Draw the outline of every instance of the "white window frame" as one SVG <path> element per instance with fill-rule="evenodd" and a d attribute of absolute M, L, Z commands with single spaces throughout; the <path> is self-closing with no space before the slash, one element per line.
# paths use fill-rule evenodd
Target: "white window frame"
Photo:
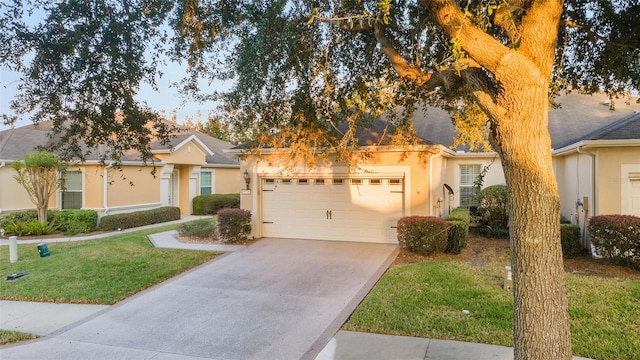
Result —
<path fill-rule="evenodd" d="M 467 164 L 459 164 L 459 206 L 465 207 L 470 206 L 477 206 L 477 196 L 469 203 L 468 199 L 473 196 L 473 192 L 474 182 L 477 177 L 482 171 L 482 163 L 469 163 Z"/>
<path fill-rule="evenodd" d="M 59 194 L 59 208 L 62 210 L 73 210 L 80 209 L 84 208 L 85 196 L 85 180 L 84 173 L 83 169 L 76 169 L 72 170 L 68 170 L 64 172 L 65 180 L 64 189 L 60 189 Z M 80 207 L 76 208 L 69 208 L 65 207 L 64 196 L 65 193 L 80 193 Z M 72 189 L 74 190 L 69 190 L 66 185 L 66 176 L 70 173 L 78 173 L 80 177 L 80 190 Z"/>
<path fill-rule="evenodd" d="M 200 172 L 199 193 L 201 195 L 203 195 L 202 190 L 204 188 L 210 188 L 210 193 L 208 194 L 215 194 L 215 170 L 213 169 L 202 169 Z M 210 184 L 207 186 L 203 186 L 203 181 L 202 174 L 207 172 L 210 176 Z"/>

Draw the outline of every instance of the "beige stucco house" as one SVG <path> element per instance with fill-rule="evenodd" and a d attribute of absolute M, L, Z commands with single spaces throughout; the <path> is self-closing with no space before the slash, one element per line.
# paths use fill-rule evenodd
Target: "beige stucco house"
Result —
<path fill-rule="evenodd" d="M 325 160 L 313 168 L 279 166 L 276 153 L 263 148 L 260 155 L 248 153 L 240 146 L 226 152 L 240 157 L 241 172 L 248 172 L 249 184 L 241 194 L 241 207 L 253 213 L 253 235 L 257 237 L 275 237 L 397 243 L 395 226 L 399 217 L 414 215 L 446 216 L 451 209 L 468 203 L 475 177 L 488 166 L 483 186 L 505 183 L 500 161 L 495 153 L 465 151 L 461 149 L 451 149 L 455 134 L 447 113 L 437 109 L 429 109 L 427 117 L 414 117 L 416 131 L 426 144 L 406 149 L 383 146 L 362 148 L 373 155 L 354 169 L 343 163 Z M 640 104 L 619 101 L 612 112 L 604 95 L 588 96 L 570 94 L 557 99 L 562 108 L 551 110 L 549 128 L 553 142 L 554 167 L 561 197 L 562 214 L 583 228 L 589 216 L 600 214 L 640 214 Z M 583 245 L 588 246 L 587 237 Z"/>
<path fill-rule="evenodd" d="M 121 169 L 115 169 L 109 164 L 101 164 L 98 154 L 90 154 L 84 162 L 70 165 L 66 174 L 64 191 L 59 191 L 50 201 L 50 209 L 94 209 L 101 215 L 156 208 L 162 206 L 178 206 L 184 216 L 192 213 L 192 200 L 196 195 L 214 193 L 238 193 L 242 184 L 237 158 L 223 152 L 232 145 L 199 132 L 187 130 L 179 133 L 166 145 L 156 142 L 151 145 L 153 161 L 145 164 L 139 160 L 135 154 L 124 156 Z M 49 139 L 50 122 L 32 125 L 6 130 L 0 132 L 0 213 L 29 209 L 34 208 L 26 192 L 13 178 L 15 173 L 11 164 L 40 145 L 46 146 Z M 156 171 L 154 176 L 151 171 L 155 165 Z"/>

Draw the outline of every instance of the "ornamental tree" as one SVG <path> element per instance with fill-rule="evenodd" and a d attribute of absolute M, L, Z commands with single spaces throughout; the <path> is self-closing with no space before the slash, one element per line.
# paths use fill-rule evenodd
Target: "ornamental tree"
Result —
<path fill-rule="evenodd" d="M 65 163 L 60 160 L 57 155 L 44 151 L 36 151 L 26 154 L 23 161 L 17 161 L 12 164 L 13 169 L 18 173 L 13 177 L 27 192 L 32 203 L 36 206 L 38 219 L 41 224 L 46 224 L 47 220 L 47 213 L 50 199 L 62 185 L 60 173 L 66 168 Z"/>
<path fill-rule="evenodd" d="M 614 99 L 640 89 L 640 0 L 492 0 L 488 1 L 434 0 L 277 0 L 269 2 L 250 0 L 144 0 L 56 0 L 5 4 L 0 13 L 0 64 L 23 73 L 20 98 L 13 104 L 16 111 L 52 119 L 63 133 L 124 147 L 135 145 L 142 149 L 148 144 L 145 123 L 154 117 L 133 97 L 143 81 L 153 84 L 161 69 L 157 65 L 167 57 L 188 63 L 191 72 L 181 84 L 184 92 L 200 100 L 217 100 L 234 114 L 235 124 L 258 136 L 254 144 L 296 149 L 302 159 L 311 159 L 319 151 L 346 158 L 357 145 L 356 132 L 383 118 L 393 136 L 392 145 L 416 142 L 411 115 L 429 105 L 448 109 L 466 141 L 481 144 L 485 138 L 501 158 L 511 201 L 509 213 L 514 283 L 514 345 L 516 359 L 570 359 L 571 347 L 560 243 L 558 192 L 552 168 L 550 136 L 547 129 L 550 98 L 562 91 L 607 91 Z M 200 93 L 198 85 L 204 81 L 234 80 L 231 90 L 215 94 Z M 28 5 L 37 6 L 42 17 L 34 22 L 28 16 Z M 122 121 L 113 122 L 114 111 L 123 113 Z M 112 135 L 126 132 L 122 139 Z"/>

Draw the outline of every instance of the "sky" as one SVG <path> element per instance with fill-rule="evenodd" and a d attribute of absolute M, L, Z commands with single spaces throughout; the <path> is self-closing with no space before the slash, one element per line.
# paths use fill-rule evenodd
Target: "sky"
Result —
<path fill-rule="evenodd" d="M 195 120 L 198 109 L 202 114 L 202 118 L 204 121 L 209 110 L 214 110 L 215 105 L 211 103 L 207 104 L 201 104 L 191 101 L 183 105 L 183 98 L 178 92 L 177 88 L 171 87 L 171 83 L 182 79 L 186 74 L 186 66 L 175 63 L 171 63 L 163 70 L 164 74 L 163 78 L 158 80 L 158 90 L 157 92 L 147 85 L 143 85 L 138 95 L 138 100 L 142 101 L 146 101 L 149 107 L 154 110 L 159 111 L 164 109 L 169 117 L 172 110 L 176 109 L 178 122 L 183 123 L 187 117 L 191 117 Z M 0 70 L 0 112 L 5 114 L 10 113 L 9 104 L 17 94 L 17 87 L 19 82 L 20 74 L 15 72 Z M 221 90 L 228 88 L 224 83 L 219 83 L 209 87 L 210 91 Z M 31 124 L 31 120 L 23 119 L 15 124 L 15 128 Z M 0 123 L 0 131 L 10 128 Z"/>

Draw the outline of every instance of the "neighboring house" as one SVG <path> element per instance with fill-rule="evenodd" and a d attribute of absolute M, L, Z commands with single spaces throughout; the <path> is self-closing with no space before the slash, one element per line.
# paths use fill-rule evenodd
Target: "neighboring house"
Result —
<path fill-rule="evenodd" d="M 189 130 L 178 133 L 166 146 L 154 141 L 151 145 L 153 161 L 145 164 L 135 155 L 127 155 L 121 159 L 122 165 L 120 169 L 116 169 L 108 164 L 100 164 L 98 153 L 90 154 L 84 162 L 70 165 L 66 174 L 64 191 L 60 191 L 50 200 L 49 209 L 94 209 L 101 215 L 156 208 L 162 206 L 179 206 L 183 215 L 192 214 L 192 198 L 200 194 L 223 193 L 238 193 L 242 185 L 238 159 L 223 152 L 232 145 L 199 132 Z M 15 161 L 24 158 L 25 154 L 32 151 L 38 146 L 46 146 L 50 140 L 48 134 L 52 123 L 46 122 L 36 125 L 30 125 L 0 132 L 0 213 L 30 209 L 34 208 L 25 190 L 14 179 L 15 172 L 10 165 Z M 151 172 L 155 165 L 156 169 L 155 177 Z"/>
<path fill-rule="evenodd" d="M 416 131 L 426 144 L 405 149 L 386 146 L 366 147 L 367 141 L 362 142 L 363 150 L 371 151 L 372 156 L 356 168 L 351 168 L 344 163 L 327 161 L 316 167 L 290 169 L 279 165 L 275 154 L 263 148 L 260 155 L 248 153 L 240 146 L 226 152 L 241 156 L 241 171 L 247 173 L 249 180 L 248 190 L 241 192 L 241 207 L 253 213 L 253 236 L 397 243 L 395 224 L 400 217 L 414 215 L 446 216 L 452 208 L 470 203 L 474 179 L 485 167 L 489 167 L 484 179 L 484 186 L 505 183 L 500 161 L 495 153 L 471 152 L 451 148 L 455 134 L 449 115 L 440 109 L 429 109 L 426 116 L 416 116 L 414 120 Z M 615 111 L 611 111 L 604 95 L 589 96 L 570 94 L 560 98 L 561 108 L 551 110 L 549 127 L 553 145 L 554 167 L 559 187 L 562 214 L 582 227 L 589 216 L 600 214 L 640 214 L 640 105 L 617 102 Z"/>

